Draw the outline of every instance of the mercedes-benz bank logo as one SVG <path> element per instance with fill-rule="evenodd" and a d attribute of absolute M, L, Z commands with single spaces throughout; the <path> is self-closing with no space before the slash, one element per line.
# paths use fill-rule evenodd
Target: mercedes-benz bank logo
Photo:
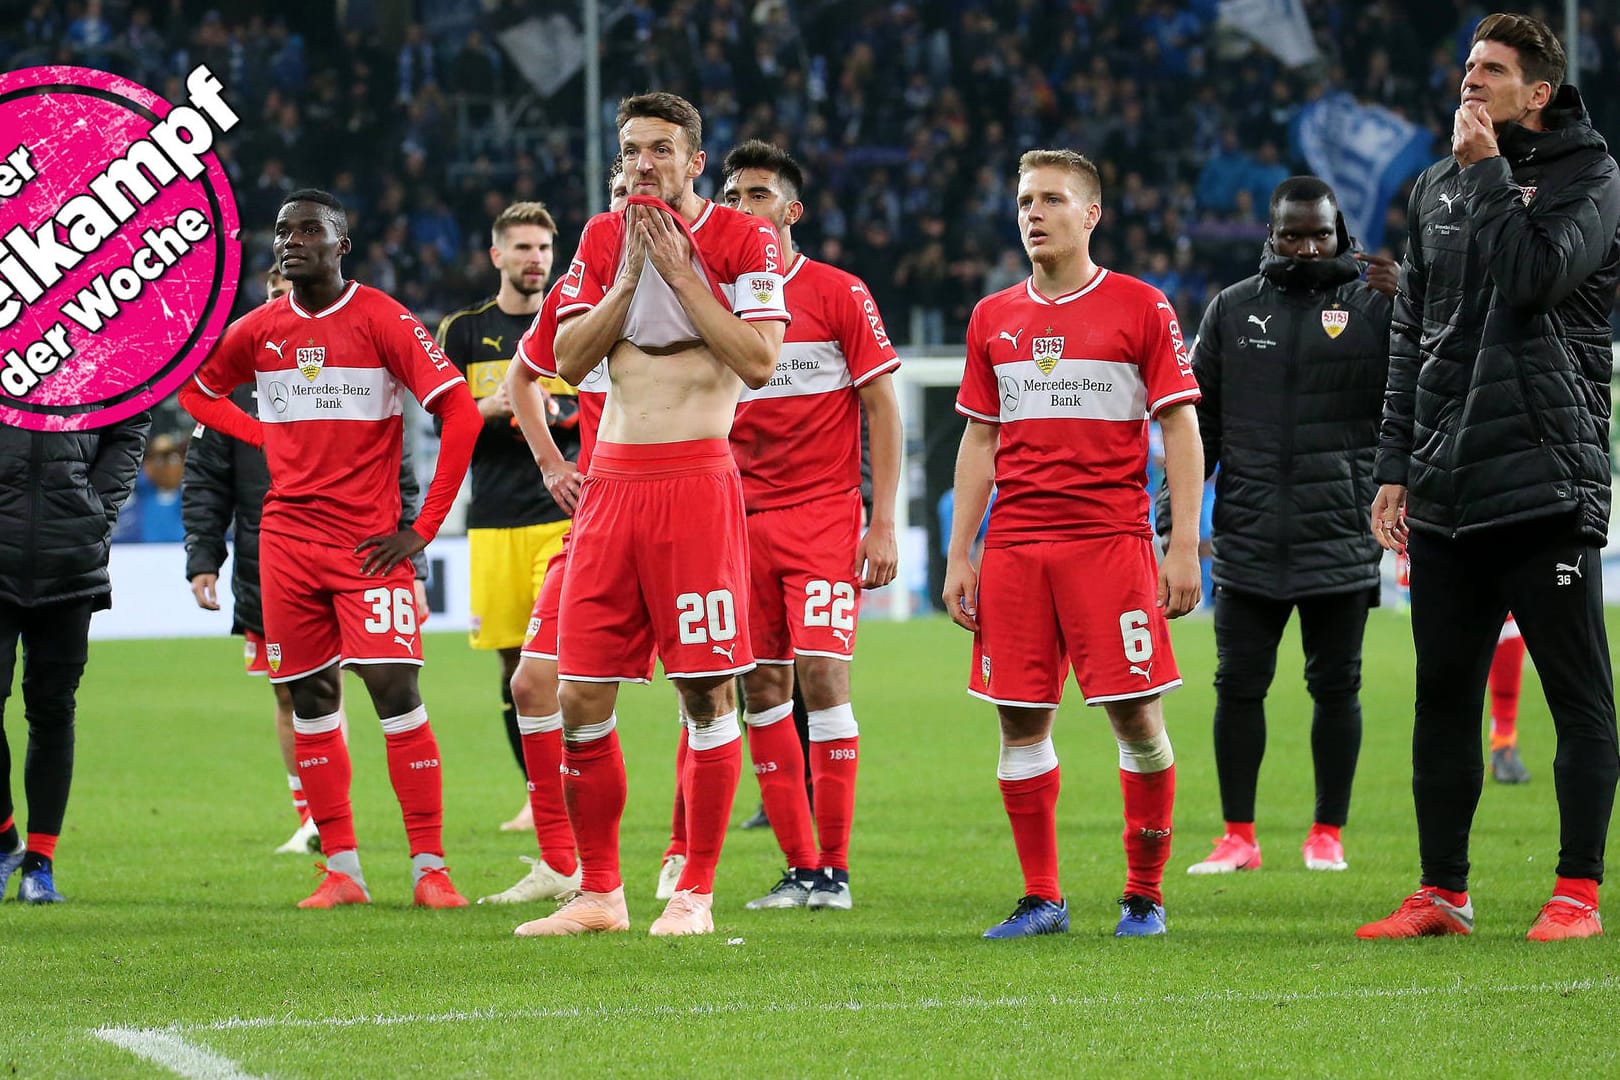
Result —
<path fill-rule="evenodd" d="M 278 381 L 272 381 L 269 385 L 269 398 L 271 406 L 276 413 L 281 414 L 286 412 L 289 402 L 289 390 L 285 383 Z"/>
<path fill-rule="evenodd" d="M 1002 376 L 999 380 L 999 387 L 1001 391 L 1001 400 L 1004 407 L 1008 412 L 1016 412 L 1020 402 L 1021 396 L 1017 380 L 1009 376 Z"/>

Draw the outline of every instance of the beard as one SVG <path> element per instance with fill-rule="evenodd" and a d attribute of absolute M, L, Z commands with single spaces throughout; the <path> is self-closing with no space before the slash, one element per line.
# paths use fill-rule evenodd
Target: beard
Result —
<path fill-rule="evenodd" d="M 548 278 L 545 274 L 540 276 L 538 285 L 531 287 L 525 280 L 522 274 L 513 275 L 509 273 L 505 276 L 507 283 L 519 294 L 525 297 L 533 296 L 539 293 L 543 293 L 548 282 Z"/>

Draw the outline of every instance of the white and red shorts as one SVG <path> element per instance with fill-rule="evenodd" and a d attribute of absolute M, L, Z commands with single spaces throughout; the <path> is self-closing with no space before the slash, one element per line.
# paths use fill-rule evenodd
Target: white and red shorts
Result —
<path fill-rule="evenodd" d="M 597 443 L 581 492 L 560 600 L 558 678 L 574 681 L 645 681 L 647 658 L 655 649 L 670 679 L 738 674 L 754 667 L 748 624 L 748 554 L 741 482 L 726 439 L 661 444 Z"/>
<path fill-rule="evenodd" d="M 1063 684 L 1071 665 L 1087 705 L 1160 694 L 1181 684 L 1171 647 L 1167 621 L 1157 605 L 1157 563 L 1148 538 L 1118 534 L 1094 538 L 988 547 L 980 570 L 975 643 L 969 693 L 1001 705 L 1055 709 L 1061 701 Z"/>
<path fill-rule="evenodd" d="M 855 564 L 860 538 L 862 506 L 858 491 L 837 496 L 747 515 L 750 556 L 750 625 L 754 655 L 759 664 L 791 664 L 797 655 L 812 655 L 849 661 L 853 650 L 861 592 Z"/>
<path fill-rule="evenodd" d="M 412 564 L 404 560 L 386 574 L 367 576 L 360 571 L 362 556 L 346 546 L 325 545 L 267 533 L 261 535 L 260 571 L 265 629 L 265 658 L 272 683 L 290 682 L 335 664 L 422 664 Z"/>
<path fill-rule="evenodd" d="M 547 563 L 541 588 L 531 611 L 521 651 L 521 656 L 556 661 L 558 646 L 558 620 L 561 596 L 572 530 L 563 539 L 562 547 Z"/>
<path fill-rule="evenodd" d="M 270 671 L 266 655 L 264 634 L 251 629 L 244 629 L 244 669 L 246 674 L 256 676 L 268 675 Z"/>

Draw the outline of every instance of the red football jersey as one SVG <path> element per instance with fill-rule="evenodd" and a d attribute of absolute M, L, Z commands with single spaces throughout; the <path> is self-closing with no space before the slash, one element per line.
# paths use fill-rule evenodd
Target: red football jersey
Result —
<path fill-rule="evenodd" d="M 195 378 L 200 389 L 217 399 L 245 382 L 256 382 L 271 482 L 262 513 L 261 531 L 325 544 L 352 546 L 366 537 L 396 532 L 401 511 L 398 479 L 402 449 L 402 390 L 408 390 L 425 406 L 463 379 L 424 326 L 396 300 L 377 290 L 351 281 L 336 302 L 320 312 L 307 312 L 289 295 L 257 308 L 230 326 Z"/>
<path fill-rule="evenodd" d="M 701 213 L 687 228 L 711 288 L 716 288 L 739 319 L 788 321 L 782 300 L 781 272 L 783 261 L 777 234 L 771 225 L 707 200 Z M 562 320 L 590 309 L 601 300 L 618 275 L 624 256 L 624 211 L 598 214 L 587 223 L 568 272 L 559 285 L 562 297 L 557 316 Z M 654 336 L 661 345 L 669 338 L 696 337 L 674 297 L 648 263 L 627 317 L 624 338 L 638 342 L 643 334 Z"/>
<path fill-rule="evenodd" d="M 1150 536 L 1146 482 L 1149 419 L 1168 405 L 1198 401 L 1200 394 L 1175 312 L 1159 290 L 1133 277 L 1100 269 L 1086 286 L 1057 298 L 1046 298 L 1030 280 L 979 301 L 967 330 L 967 361 L 956 410 L 973 419 L 1000 425 L 995 467 L 997 494 L 985 543 L 991 545 L 1126 533 Z"/>
<path fill-rule="evenodd" d="M 517 356 L 531 371 L 548 378 L 558 378 L 554 349 L 562 283 L 558 282 L 550 291 L 531 325 L 519 342 Z M 609 385 L 605 359 L 583 378 L 578 387 L 580 449 L 576 464 L 581 473 L 588 472 L 590 457 L 596 441 Z"/>
<path fill-rule="evenodd" d="M 757 390 L 744 390 L 730 439 L 743 478 L 746 507 L 750 512 L 788 506 L 859 489 L 861 464 L 859 387 L 880 375 L 896 370 L 900 363 L 869 290 L 859 278 L 827 264 L 800 257 L 784 279 L 784 301 L 792 318 L 770 383 Z"/>

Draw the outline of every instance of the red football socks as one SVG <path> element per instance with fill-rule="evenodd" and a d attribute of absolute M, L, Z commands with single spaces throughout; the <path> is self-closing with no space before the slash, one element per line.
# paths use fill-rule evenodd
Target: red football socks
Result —
<path fill-rule="evenodd" d="M 817 869 L 814 829 L 804 783 L 804 754 L 792 717 L 792 704 L 785 704 L 759 714 L 768 722 L 748 725 L 748 745 L 766 814 L 789 867 L 810 870 Z"/>
<path fill-rule="evenodd" d="M 1048 771 L 1026 779 L 998 780 L 1024 880 L 1024 894 L 1055 902 L 1062 900 L 1059 884 L 1055 812 L 1061 785 L 1059 767 L 1055 766 Z"/>
<path fill-rule="evenodd" d="M 337 721 L 337 713 L 330 717 L 306 722 L 295 718 L 295 751 L 301 784 L 319 832 L 323 853 L 329 857 L 338 852 L 355 850 L 357 846 L 350 802 L 351 762 L 347 747 Z M 307 724 L 324 726 L 328 720 L 330 724 L 326 730 L 310 733 L 296 729 Z"/>
<path fill-rule="evenodd" d="M 675 784 L 672 811 L 670 840 L 665 852 L 665 857 L 686 855 L 687 848 L 686 831 L 686 810 L 684 786 L 684 772 L 689 751 L 687 727 L 683 722 L 680 726 L 675 765 Z"/>
<path fill-rule="evenodd" d="M 601 893 L 611 892 L 621 884 L 619 857 L 619 828 L 626 801 L 627 787 L 625 767 L 616 728 L 610 726 L 605 734 L 581 743 L 565 739 L 563 746 L 563 791 L 569 820 L 575 836 L 582 875 L 581 891 Z M 613 725 L 611 717 L 604 725 Z"/>
<path fill-rule="evenodd" d="M 1124 809 L 1125 827 L 1123 836 L 1127 865 L 1127 877 L 1124 894 L 1147 897 L 1157 904 L 1162 902 L 1162 877 L 1170 853 L 1175 781 L 1174 764 L 1158 772 L 1146 773 L 1120 770 Z"/>
<path fill-rule="evenodd" d="M 26 850 L 28 854 L 40 856 L 48 860 L 53 859 L 58 840 L 58 836 L 54 834 L 38 833 L 29 832 L 26 837 Z M 1594 884 L 1594 904 L 1595 902 L 1595 882 Z"/>
<path fill-rule="evenodd" d="M 410 852 L 413 856 L 427 854 L 443 857 L 442 834 L 442 776 L 438 746 L 423 707 L 406 716 L 383 720 L 389 773 L 401 809 Z M 391 726 L 403 726 L 404 722 L 416 725 L 404 730 L 390 730 Z"/>
<path fill-rule="evenodd" d="M 293 806 L 299 818 L 301 825 L 308 822 L 311 816 L 301 781 L 297 775 L 288 775 L 288 783 Z"/>
<path fill-rule="evenodd" d="M 564 754 L 562 730 L 559 726 L 549 730 L 523 733 L 521 738 L 525 767 L 528 778 L 528 795 L 537 843 L 542 858 L 552 869 L 565 876 L 571 875 L 578 865 L 574 836 L 564 801 L 561 768 Z"/>
<path fill-rule="evenodd" d="M 1516 723 L 1520 696 L 1525 645 L 1522 637 L 1512 637 L 1498 642 L 1489 673 L 1488 681 L 1491 703 L 1490 710 L 1492 719 L 1490 745 L 1492 751 L 1516 744 Z"/>
<path fill-rule="evenodd" d="M 1556 877 L 1553 895 L 1570 898 L 1593 908 L 1598 907 L 1599 891 L 1599 883 L 1592 879 L 1584 879 Z M 30 850 L 33 850 L 33 837 L 30 836 Z"/>
<path fill-rule="evenodd" d="M 859 736 L 810 744 L 815 821 L 820 849 L 820 867 L 848 870 L 848 855 L 855 799 Z"/>
<path fill-rule="evenodd" d="M 732 712 L 711 722 L 707 731 L 697 727 L 689 732 L 689 751 L 683 780 L 687 812 L 687 858 L 677 889 L 712 894 L 715 874 L 742 769 L 742 746 L 736 714 Z"/>

